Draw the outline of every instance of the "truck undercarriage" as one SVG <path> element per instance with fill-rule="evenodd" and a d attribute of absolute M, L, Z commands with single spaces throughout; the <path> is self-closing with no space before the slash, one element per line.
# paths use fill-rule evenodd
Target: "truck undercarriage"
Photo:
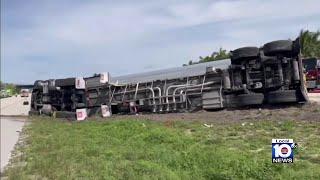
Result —
<path fill-rule="evenodd" d="M 207 110 L 216 110 L 226 108 L 281 103 L 303 103 L 308 101 L 303 75 L 303 68 L 300 53 L 299 37 L 296 41 L 287 40 L 273 41 L 260 48 L 256 47 L 244 47 L 231 51 L 231 60 L 223 60 L 170 69 L 111 78 L 108 73 L 97 74 L 92 77 L 82 78 L 53 79 L 35 82 L 32 97 L 30 114 L 45 114 L 57 117 L 70 117 L 82 120 L 89 116 L 101 116 L 106 117 L 112 114 L 134 114 L 142 112 L 156 113 L 193 111 L 202 109 Z"/>

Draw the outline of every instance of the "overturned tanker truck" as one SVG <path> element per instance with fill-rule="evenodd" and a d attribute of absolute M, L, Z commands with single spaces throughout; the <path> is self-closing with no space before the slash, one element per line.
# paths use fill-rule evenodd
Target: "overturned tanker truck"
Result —
<path fill-rule="evenodd" d="M 308 101 L 304 79 L 300 50 L 299 37 L 295 41 L 287 40 L 274 41 L 266 44 L 261 47 L 244 47 L 231 51 L 231 59 L 210 62 L 175 68 L 111 78 L 108 73 L 95 74 L 93 77 L 40 80 L 35 81 L 32 94 L 30 115 L 38 115 L 42 114 L 64 118 L 75 118 L 81 121 L 90 116 L 98 116 L 107 117 L 113 114 L 125 114 L 145 112 L 159 113 L 170 112 L 188 112 L 202 109 L 209 110 L 266 104 L 289 103 L 304 103 Z"/>

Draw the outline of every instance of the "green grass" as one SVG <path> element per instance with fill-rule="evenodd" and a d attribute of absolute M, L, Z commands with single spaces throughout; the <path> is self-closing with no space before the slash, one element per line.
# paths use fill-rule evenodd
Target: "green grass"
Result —
<path fill-rule="evenodd" d="M 243 122 L 218 124 L 216 122 L 212 128 L 204 127 L 202 122 L 180 122 L 174 121 L 160 122 L 131 119 L 124 120 L 73 122 L 73 123 L 43 118 L 42 120 L 36 119 L 26 128 L 26 132 L 29 136 L 27 140 L 28 146 L 22 150 L 26 152 L 26 159 L 27 165 L 23 167 L 9 168 L 5 175 L 12 179 L 24 179 L 35 175 L 42 178 L 55 179 L 292 179 L 320 179 L 320 122 L 282 121 L 280 122 L 268 121 L 250 122 L 243 124 Z M 295 151 L 295 162 L 291 164 L 271 164 L 271 138 L 292 138 L 299 144 L 299 148 Z"/>

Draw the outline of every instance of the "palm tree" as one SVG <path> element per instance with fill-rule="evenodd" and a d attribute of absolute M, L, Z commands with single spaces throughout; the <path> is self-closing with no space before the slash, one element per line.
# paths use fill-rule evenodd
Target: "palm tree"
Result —
<path fill-rule="evenodd" d="M 320 57 L 320 33 L 319 29 L 317 32 L 311 32 L 307 30 L 301 30 L 300 35 L 301 41 L 302 55 L 305 57 Z"/>
<path fill-rule="evenodd" d="M 226 52 L 228 51 L 220 47 L 219 52 L 216 52 L 214 56 L 214 60 L 221 60 L 230 58 L 230 56 L 229 52 Z"/>

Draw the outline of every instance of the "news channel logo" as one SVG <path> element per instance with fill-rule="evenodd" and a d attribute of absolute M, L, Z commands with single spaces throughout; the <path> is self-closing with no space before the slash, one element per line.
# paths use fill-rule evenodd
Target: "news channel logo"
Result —
<path fill-rule="evenodd" d="M 294 157 L 294 153 L 293 149 L 297 147 L 297 144 L 293 142 L 293 139 L 272 139 L 272 163 L 293 163 Z"/>

